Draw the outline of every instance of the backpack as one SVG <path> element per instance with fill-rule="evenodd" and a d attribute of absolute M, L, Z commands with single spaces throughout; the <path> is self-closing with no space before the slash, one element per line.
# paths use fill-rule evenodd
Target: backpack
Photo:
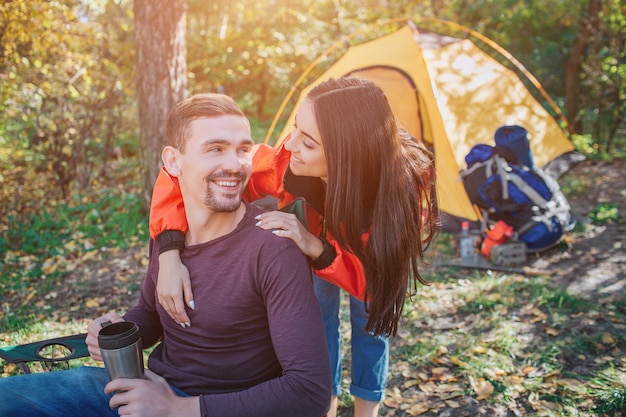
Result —
<path fill-rule="evenodd" d="M 514 152 L 501 146 L 492 146 L 484 144 L 478 144 L 473 147 L 465 158 L 468 167 L 461 171 L 461 178 L 470 200 L 480 209 L 483 216 L 483 233 L 499 220 L 503 221 L 512 226 L 519 240 L 525 243 L 528 252 L 536 252 L 548 249 L 560 241 L 571 222 L 569 205 L 555 180 L 540 169 L 532 169 L 518 162 Z"/>

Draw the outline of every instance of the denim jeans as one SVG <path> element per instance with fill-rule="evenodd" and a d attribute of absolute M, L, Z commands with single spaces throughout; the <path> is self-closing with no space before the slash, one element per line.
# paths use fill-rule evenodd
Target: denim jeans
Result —
<path fill-rule="evenodd" d="M 378 402 L 384 398 L 387 379 L 389 356 L 388 339 L 385 335 L 375 336 L 365 330 L 367 316 L 364 303 L 350 295 L 351 347 L 352 357 L 350 394 L 368 401 Z M 322 312 L 328 347 L 330 356 L 333 379 L 333 395 L 341 394 L 342 370 L 342 355 L 339 312 L 340 306 L 340 288 L 314 275 L 314 287 Z"/>
<path fill-rule="evenodd" d="M 119 417 L 118 412 L 109 408 L 109 401 L 112 395 L 105 394 L 104 387 L 110 380 L 105 368 L 91 367 L 81 367 L 76 369 L 15 376 L 6 378 L 0 378 L 0 416 L 39 417 L 57 417 L 78 416 L 101 417 Z M 181 390 L 171 387 L 180 396 L 187 396 Z"/>

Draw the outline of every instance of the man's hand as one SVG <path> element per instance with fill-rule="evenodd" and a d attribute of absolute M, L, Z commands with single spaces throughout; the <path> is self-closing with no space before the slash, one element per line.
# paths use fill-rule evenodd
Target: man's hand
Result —
<path fill-rule="evenodd" d="M 172 390 L 165 379 L 147 369 L 145 373 L 145 379 L 130 379 L 122 378 L 116 379 L 107 384 L 105 388 L 106 393 L 115 393 L 109 403 L 112 410 L 119 406 L 118 412 L 121 416 L 144 417 L 177 417 L 181 416 L 192 417 L 200 417 L 199 397 L 179 397 Z"/>
<path fill-rule="evenodd" d="M 88 347 L 91 358 L 97 361 L 102 361 L 102 358 L 98 342 L 98 335 L 102 327 L 102 323 L 107 322 L 116 323 L 125 321 L 119 314 L 115 313 L 109 313 L 92 321 L 88 327 L 88 334 L 85 341 Z"/>
<path fill-rule="evenodd" d="M 159 302 L 172 319 L 178 323 L 183 327 L 191 325 L 190 320 L 185 310 L 185 303 L 193 310 L 195 307 L 188 268 L 183 264 L 180 258 L 180 254 L 178 250 L 170 250 L 159 255 L 159 268 L 157 284 L 157 294 Z"/>

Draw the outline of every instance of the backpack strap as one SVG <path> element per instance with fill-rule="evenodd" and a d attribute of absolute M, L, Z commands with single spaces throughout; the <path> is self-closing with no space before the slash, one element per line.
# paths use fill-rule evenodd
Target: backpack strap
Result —
<path fill-rule="evenodd" d="M 536 205 L 543 209 L 546 209 L 548 201 L 544 198 L 534 189 L 525 181 L 519 176 L 510 172 L 509 180 L 521 191 Z"/>
<path fill-rule="evenodd" d="M 506 201 L 509 197 L 508 182 L 509 177 L 511 177 L 509 170 L 509 166 L 507 160 L 497 154 L 494 154 L 493 159 L 496 166 L 496 171 L 499 176 L 501 182 L 502 194 L 502 198 Z M 494 173 L 489 172 L 486 178 L 488 178 Z"/>

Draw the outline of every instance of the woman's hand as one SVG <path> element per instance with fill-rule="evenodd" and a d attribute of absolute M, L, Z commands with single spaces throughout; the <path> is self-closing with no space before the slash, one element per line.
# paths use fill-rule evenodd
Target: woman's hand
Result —
<path fill-rule="evenodd" d="M 183 327 L 192 325 L 185 309 L 185 303 L 193 310 L 195 306 L 188 269 L 182 262 L 180 258 L 180 252 L 177 250 L 171 250 L 159 254 L 159 268 L 157 284 L 157 296 L 159 302 L 172 319 L 178 323 Z"/>
<path fill-rule="evenodd" d="M 305 255 L 314 260 L 321 255 L 324 249 L 321 240 L 308 231 L 300 222 L 294 214 L 280 211 L 272 211 L 261 214 L 255 218 L 258 220 L 256 225 L 264 230 L 275 229 L 271 231 L 278 236 L 289 238 L 295 242 L 302 252 Z"/>

